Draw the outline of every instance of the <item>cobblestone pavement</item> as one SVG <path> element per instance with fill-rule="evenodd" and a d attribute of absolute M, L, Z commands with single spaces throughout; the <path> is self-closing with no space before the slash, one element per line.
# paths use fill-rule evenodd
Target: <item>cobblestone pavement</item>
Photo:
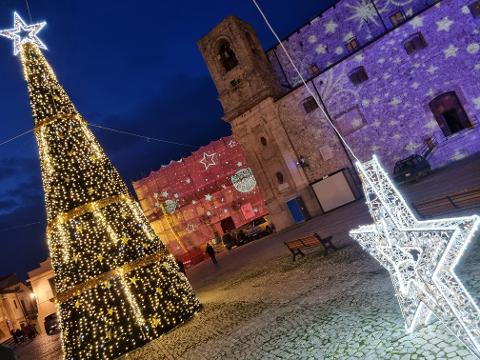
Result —
<path fill-rule="evenodd" d="M 184 325 L 125 357 L 132 360 L 155 359 L 313 359 L 460 359 L 473 360 L 467 349 L 456 339 L 452 337 L 440 323 L 434 323 L 412 334 L 406 334 L 403 325 L 403 320 L 387 273 L 356 245 L 351 244 L 325 257 L 320 250 L 315 250 L 294 262 L 288 254 L 273 258 L 259 265 L 252 265 L 228 278 L 198 290 L 198 294 L 205 306 L 204 310 Z M 17 349 L 18 359 L 60 359 L 59 338 L 45 336 Z M 459 274 L 476 294 L 480 281 L 471 275 L 478 273 L 480 246 L 478 240 L 467 256 L 466 261 L 459 266 Z"/>
<path fill-rule="evenodd" d="M 134 360 L 179 359 L 193 360 L 212 359 L 263 359 L 457 359 L 474 360 L 467 349 L 438 322 L 428 325 L 411 334 L 405 332 L 403 319 L 387 272 L 375 261 L 348 239 L 348 230 L 362 223 L 371 223 L 365 204 L 357 202 L 315 219 L 301 226 L 220 254 L 218 268 L 207 261 L 188 271 L 188 276 L 205 308 L 193 319 L 157 340 L 129 354 L 124 358 Z M 333 242 L 342 248 L 324 257 L 321 250 L 315 250 L 294 262 L 283 241 L 317 230 L 322 236 L 333 235 Z M 480 304 L 480 237 L 477 237 L 456 269 L 458 274 Z M 19 360 L 61 359 L 59 338 L 44 336 L 15 350 Z M 409 193 L 423 193 L 421 181 Z M 430 189 L 432 185 L 430 180 L 424 185 Z"/>
<path fill-rule="evenodd" d="M 387 273 L 355 245 L 350 245 L 325 258 L 317 250 L 294 264 L 288 256 L 278 257 L 258 267 L 251 268 L 225 282 L 219 283 L 215 290 L 199 291 L 200 298 L 208 298 L 203 312 L 185 325 L 129 355 L 129 359 L 350 359 L 475 359 L 461 343 L 452 337 L 440 323 L 434 323 L 413 334 L 406 334 L 402 317 Z M 473 269 L 466 267 L 462 275 L 473 273 Z M 468 265 L 476 265 L 474 260 Z"/>

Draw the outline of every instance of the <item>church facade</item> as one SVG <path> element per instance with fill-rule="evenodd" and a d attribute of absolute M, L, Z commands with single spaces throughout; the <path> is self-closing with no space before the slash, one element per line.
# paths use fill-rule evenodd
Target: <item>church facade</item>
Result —
<path fill-rule="evenodd" d="M 391 173 L 396 162 L 413 154 L 425 155 L 434 170 L 480 151 L 480 0 L 402 0 L 340 0 L 282 41 L 310 87 L 320 99 L 335 124 L 362 162 L 376 154 L 387 171 Z M 305 88 L 279 45 L 267 51 L 263 51 L 252 27 L 232 15 L 225 19 L 197 43 L 218 91 L 225 113 L 224 119 L 231 124 L 233 135 L 242 144 L 263 193 L 274 224 L 280 229 L 295 222 L 295 208 L 290 205 L 295 199 L 306 216 L 318 214 L 325 210 L 315 184 L 340 171 L 349 182 L 353 195 L 357 197 L 353 162 L 336 134 L 328 124 L 317 104 Z"/>

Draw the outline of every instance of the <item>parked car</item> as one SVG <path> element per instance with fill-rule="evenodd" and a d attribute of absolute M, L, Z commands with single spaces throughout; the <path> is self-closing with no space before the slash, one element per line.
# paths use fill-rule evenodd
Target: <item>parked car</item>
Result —
<path fill-rule="evenodd" d="M 245 233 L 247 237 L 247 238 L 256 239 L 262 236 L 264 236 L 272 233 L 273 231 L 273 227 L 270 221 L 266 217 L 263 217 L 256 219 L 249 224 L 248 225 L 245 229 Z"/>
<path fill-rule="evenodd" d="M 49 335 L 54 335 L 60 333 L 60 327 L 56 313 L 55 313 L 48 315 L 44 320 L 44 324 L 46 332 Z"/>
<path fill-rule="evenodd" d="M 224 246 L 228 249 L 226 250 L 230 250 L 236 245 L 238 245 L 236 240 L 234 236 L 230 233 L 232 232 L 227 231 L 223 236 L 222 239 Z"/>
<path fill-rule="evenodd" d="M 399 184 L 417 181 L 421 178 L 429 174 L 431 169 L 430 165 L 426 159 L 423 156 L 415 154 L 397 162 L 394 167 L 394 180 Z"/>

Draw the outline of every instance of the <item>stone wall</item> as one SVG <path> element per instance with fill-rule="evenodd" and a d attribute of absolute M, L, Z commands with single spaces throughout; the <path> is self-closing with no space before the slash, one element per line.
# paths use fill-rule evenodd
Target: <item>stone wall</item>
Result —
<path fill-rule="evenodd" d="M 321 13 L 304 26 L 298 29 L 284 40 L 283 44 L 289 52 L 305 78 L 310 78 L 314 75 L 309 71 L 309 67 L 314 64 L 322 71 L 348 57 L 350 53 L 344 44 L 353 38 L 357 38 L 358 46 L 362 47 L 378 38 L 393 27 L 390 16 L 399 11 L 403 14 L 404 18 L 408 19 L 433 4 L 436 0 L 341 0 Z M 267 51 L 267 55 L 281 84 L 287 87 L 292 87 L 300 84 L 300 79 L 288 60 L 280 46 L 278 45 Z"/>
<path fill-rule="evenodd" d="M 480 72 L 480 19 L 471 16 L 465 1 L 443 1 L 412 18 L 386 35 L 312 80 L 322 97 L 329 112 L 349 143 L 362 161 L 368 160 L 374 153 L 378 155 L 387 170 L 391 172 L 396 161 L 414 153 L 422 153 L 425 149 L 425 138 L 434 137 L 439 144 L 428 159 L 434 168 L 480 151 L 479 130 L 480 88 L 479 82 Z M 305 171 L 311 182 L 334 170 L 348 164 L 335 136 L 322 119 L 319 109 L 307 115 L 302 108 L 302 102 L 308 95 L 302 86 L 277 101 L 285 128 L 294 141 L 293 145 L 297 152 L 306 156 L 311 166 Z M 466 112 L 473 127 L 448 136 L 444 135 L 428 104 L 439 94 L 455 91 Z M 417 32 L 421 32 L 428 46 L 410 55 L 405 52 L 404 41 Z M 363 65 L 369 79 L 355 86 L 348 77 L 351 71 Z M 325 163 L 319 154 L 320 148 L 326 145 L 336 151 L 336 156 Z"/>

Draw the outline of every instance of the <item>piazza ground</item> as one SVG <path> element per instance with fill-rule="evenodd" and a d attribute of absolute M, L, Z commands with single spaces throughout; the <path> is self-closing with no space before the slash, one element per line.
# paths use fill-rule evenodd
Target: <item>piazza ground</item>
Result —
<path fill-rule="evenodd" d="M 146 346 L 128 355 L 128 359 L 357 359 L 474 359 L 465 347 L 438 322 L 429 325 L 412 334 L 406 334 L 403 321 L 388 274 L 379 264 L 348 238 L 348 230 L 358 225 L 372 222 L 362 200 L 349 205 L 289 230 L 220 254 L 218 267 L 207 261 L 188 271 L 188 276 L 205 307 L 203 311 L 189 322 Z M 408 201 L 420 201 L 447 193 L 480 186 L 480 156 L 459 162 L 403 189 Z M 317 231 L 323 236 L 333 235 L 333 241 L 341 249 L 324 257 L 321 249 L 316 249 L 294 262 L 283 242 L 312 232 Z M 478 235 L 463 260 L 457 268 L 457 273 L 476 298 L 480 301 L 480 238 Z M 19 359 L 61 359 L 61 352 L 58 337 L 43 336 L 15 350 Z"/>

